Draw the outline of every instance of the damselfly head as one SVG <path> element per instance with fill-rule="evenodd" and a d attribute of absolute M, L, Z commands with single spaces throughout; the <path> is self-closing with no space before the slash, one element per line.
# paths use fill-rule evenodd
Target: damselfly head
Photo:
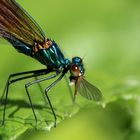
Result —
<path fill-rule="evenodd" d="M 82 59 L 79 57 L 73 57 L 72 60 L 70 67 L 71 78 L 74 77 L 72 78 L 77 78 L 84 75 L 85 69 L 84 68 Z"/>
<path fill-rule="evenodd" d="M 84 75 L 85 71 L 83 64 L 83 60 L 79 57 L 73 57 L 72 60 L 70 67 L 70 72 L 71 74 L 70 79 L 71 83 L 75 84 L 74 101 L 78 92 L 84 97 L 90 100 L 94 100 L 98 101 L 101 100 L 102 96 L 102 94 L 100 90 L 96 87 L 90 83 L 86 80 L 85 79 Z"/>

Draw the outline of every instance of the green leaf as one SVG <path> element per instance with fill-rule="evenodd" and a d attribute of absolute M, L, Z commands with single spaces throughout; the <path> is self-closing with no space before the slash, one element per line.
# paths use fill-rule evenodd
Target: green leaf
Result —
<path fill-rule="evenodd" d="M 85 109 L 93 109 L 94 115 L 97 113 L 96 120 L 93 119 L 91 130 L 98 130 L 96 136 L 98 140 L 102 140 L 101 134 L 107 134 L 106 139 L 114 139 L 113 134 L 117 131 L 117 140 L 121 140 L 122 137 L 128 140 L 134 140 L 139 137 L 140 127 L 140 114 L 139 110 L 140 88 L 140 61 L 139 57 L 140 51 L 140 32 L 139 27 L 140 23 L 139 19 L 140 11 L 140 5 L 139 1 L 113 1 L 109 0 L 91 1 L 84 1 L 76 0 L 66 1 L 62 0 L 58 1 L 49 1 L 41 0 L 37 2 L 32 0 L 23 2 L 25 1 L 17 0 L 37 21 L 41 25 L 47 36 L 50 36 L 58 42 L 66 57 L 70 58 L 74 56 L 82 56 L 86 70 L 85 78 L 100 89 L 103 95 L 103 100 L 100 102 L 89 101 L 77 94 L 76 103 L 73 104 L 67 85 L 64 79 L 49 92 L 49 96 L 57 116 L 57 123 L 65 124 L 64 119 L 69 118 L 72 120 L 76 114 L 80 111 L 86 112 Z M 4 140 L 15 139 L 26 133 L 31 132 L 36 134 L 39 130 L 43 133 L 49 132 L 49 131 L 54 125 L 54 118 L 49 105 L 45 103 L 44 98 L 37 85 L 33 85 L 29 89 L 38 120 L 37 125 L 37 132 L 35 129 L 35 120 L 24 88 L 24 84 L 35 79 L 30 79 L 11 85 L 9 92 L 6 113 L 6 118 L 5 125 L 0 127 L 0 139 Z M 0 47 L 1 48 L 0 61 L 0 95 L 2 95 L 4 86 L 9 74 L 36 69 L 44 68 L 41 64 L 34 60 L 17 52 L 9 45 L 2 44 Z M 75 127 L 81 123 L 80 117 L 74 121 L 73 125 L 67 124 L 62 127 L 64 131 L 67 125 L 73 129 L 74 122 L 77 122 Z M 44 89 L 55 80 L 49 80 L 51 81 L 46 81 L 41 84 Z M 3 106 L 0 106 L 0 120 L 2 123 Z M 82 121 L 88 121 L 89 113 Z M 83 130 L 80 134 L 81 138 L 84 134 Z M 109 105 L 111 111 L 106 111 Z M 86 126 L 87 132 L 91 131 Z M 117 104 L 120 107 L 113 107 Z M 112 134 L 108 135 L 111 129 Z M 125 107 L 125 111 L 121 108 L 121 107 Z M 121 116 L 118 120 L 116 116 Z M 103 119 L 102 123 L 99 122 Z M 100 121 L 98 118 L 100 115 Z M 94 123 L 96 124 L 94 128 Z"/>

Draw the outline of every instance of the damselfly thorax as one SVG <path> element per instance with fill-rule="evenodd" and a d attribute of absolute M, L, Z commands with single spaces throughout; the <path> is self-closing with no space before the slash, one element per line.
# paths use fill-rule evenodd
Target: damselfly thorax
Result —
<path fill-rule="evenodd" d="M 13 47 L 19 52 L 23 54 L 31 57 L 35 59 L 45 66 L 44 69 L 28 71 L 12 74 L 9 76 L 2 96 L 2 103 L 5 96 L 4 104 L 3 119 L 3 125 L 5 121 L 5 114 L 9 88 L 10 85 L 18 81 L 24 80 L 30 78 L 35 77 L 36 80 L 29 82 L 25 84 L 25 88 L 35 119 L 37 123 L 37 118 L 34 109 L 28 88 L 34 84 L 40 83 L 43 81 L 58 77 L 57 79 L 46 88 L 44 90 L 44 94 L 47 99 L 51 109 L 55 120 L 55 125 L 57 118 L 55 114 L 54 110 L 48 95 L 48 91 L 60 81 L 64 77 L 67 72 L 70 72 L 69 80 L 75 84 L 74 100 L 78 92 L 84 97 L 90 100 L 98 101 L 101 99 L 102 95 L 100 90 L 85 80 L 85 70 L 84 66 L 83 59 L 77 56 L 72 58 L 72 60 L 65 58 L 60 48 L 56 42 L 50 39 L 45 37 L 45 35 L 43 31 L 40 27 L 30 15 L 14 0 L 0 0 L 0 36 L 9 42 L 10 42 Z M 50 76 L 43 78 L 38 77 L 41 75 L 46 75 L 53 72 L 56 72 Z"/>

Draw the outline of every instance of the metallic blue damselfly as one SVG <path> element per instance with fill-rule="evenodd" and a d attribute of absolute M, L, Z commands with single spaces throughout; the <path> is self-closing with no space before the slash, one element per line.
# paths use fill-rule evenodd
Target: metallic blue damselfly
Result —
<path fill-rule="evenodd" d="M 2 125 L 5 121 L 5 117 L 6 105 L 8 96 L 9 86 L 14 83 L 23 80 L 34 77 L 37 79 L 26 84 L 25 85 L 25 89 L 28 96 L 35 120 L 37 123 L 37 118 L 28 89 L 32 85 L 47 80 L 54 78 L 58 76 L 57 80 L 50 84 L 44 91 L 45 96 L 49 104 L 55 120 L 55 125 L 57 118 L 50 100 L 48 95 L 48 91 L 60 81 L 64 77 L 67 72 L 70 72 L 69 80 L 75 84 L 74 100 L 78 92 L 84 97 L 90 100 L 100 101 L 102 95 L 100 90 L 91 84 L 86 80 L 84 76 L 85 70 L 83 63 L 83 59 L 77 56 L 72 58 L 72 60 L 67 59 L 63 54 L 60 48 L 56 42 L 48 38 L 46 38 L 44 33 L 37 23 L 35 21 L 15 0 L 0 0 L 0 36 L 6 40 L 19 52 L 35 59 L 45 66 L 45 69 L 35 70 L 23 72 L 19 73 L 11 74 L 8 79 L 3 93 L 2 98 L 5 97 L 3 102 L 4 106 L 3 114 L 3 118 Z M 56 73 L 44 78 L 37 78 L 42 75 L 46 75 L 49 73 Z"/>

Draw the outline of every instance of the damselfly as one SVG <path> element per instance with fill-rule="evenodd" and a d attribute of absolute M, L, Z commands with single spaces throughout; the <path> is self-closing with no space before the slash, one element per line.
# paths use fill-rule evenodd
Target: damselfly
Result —
<path fill-rule="evenodd" d="M 19 52 L 31 57 L 35 59 L 41 63 L 43 65 L 47 67 L 44 69 L 35 70 L 23 72 L 19 73 L 11 74 L 8 79 L 3 93 L 3 97 L 5 97 L 4 104 L 3 116 L 3 120 L 2 123 L 4 124 L 5 120 L 5 116 L 6 106 L 8 96 L 9 86 L 14 83 L 18 81 L 34 77 L 38 77 L 42 75 L 46 75 L 49 73 L 56 73 L 44 78 L 39 78 L 26 84 L 25 85 L 26 92 L 28 96 L 35 120 L 37 123 L 37 119 L 36 115 L 28 89 L 31 85 L 47 80 L 54 78 L 58 76 L 57 80 L 56 80 L 47 87 L 44 91 L 45 96 L 48 101 L 49 104 L 51 109 L 56 123 L 56 116 L 52 105 L 48 95 L 48 91 L 60 81 L 69 70 L 70 74 L 70 78 L 69 76 L 70 81 L 74 83 L 75 84 L 74 99 L 78 92 L 84 97 L 90 100 L 93 100 L 98 101 L 101 99 L 102 95 L 99 89 L 94 86 L 87 81 L 85 80 L 84 75 L 85 71 L 82 58 L 78 57 L 73 57 L 72 60 L 65 58 L 62 52 L 56 42 L 48 38 L 46 38 L 44 33 L 37 23 L 30 16 L 15 0 L 0 0 L 0 37 L 4 38 L 6 40 L 11 43 L 12 46 Z"/>

